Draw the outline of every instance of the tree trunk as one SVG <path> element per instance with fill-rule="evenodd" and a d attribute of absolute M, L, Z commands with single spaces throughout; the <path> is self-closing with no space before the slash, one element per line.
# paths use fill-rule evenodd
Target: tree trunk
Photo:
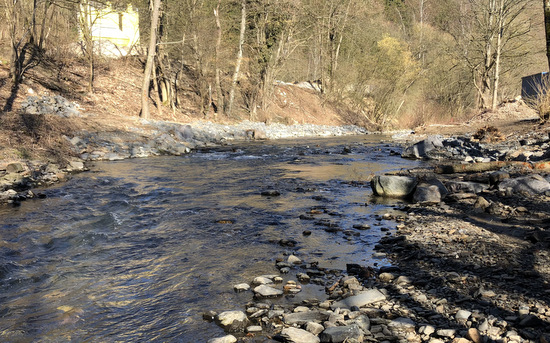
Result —
<path fill-rule="evenodd" d="M 497 41 L 495 51 L 495 67 L 493 83 L 492 110 L 496 110 L 498 103 L 498 96 L 500 77 L 500 68 L 502 49 L 502 37 L 504 29 L 505 16 L 504 9 L 504 0 L 500 0 L 499 8 L 498 23 Z"/>
<path fill-rule="evenodd" d="M 150 39 L 146 64 L 145 69 L 141 95 L 141 117 L 147 119 L 150 117 L 149 106 L 148 98 L 149 99 L 150 80 L 154 62 L 154 58 L 156 49 L 158 21 L 159 21 L 160 13 L 161 0 L 150 0 L 153 1 L 153 10 L 151 18 L 151 22 Z"/>
<path fill-rule="evenodd" d="M 544 15 L 545 21 L 546 41 L 546 53 L 548 61 L 549 67 L 549 71 L 550 69 L 550 0 L 544 0 Z"/>
<path fill-rule="evenodd" d="M 227 112 L 228 116 L 231 116 L 233 108 L 235 91 L 239 76 L 241 63 L 242 63 L 243 53 L 243 48 L 245 36 L 246 24 L 246 0 L 242 0 L 241 22 L 239 42 L 239 49 L 236 61 L 235 71 L 233 76 L 231 88 L 230 90 L 229 101 Z M 251 110 L 255 112 L 255 108 Z"/>
<path fill-rule="evenodd" d="M 220 52 L 222 37 L 222 32 L 220 20 L 219 15 L 219 9 L 221 1 L 222 0 L 218 0 L 217 8 L 214 10 L 214 14 L 216 22 L 217 34 L 217 39 L 215 53 L 215 65 L 216 71 L 215 70 L 216 85 L 216 94 L 218 111 L 222 114 L 225 112 L 225 105 L 224 96 L 222 92 L 221 81 L 221 72 L 219 62 L 220 56 Z"/>

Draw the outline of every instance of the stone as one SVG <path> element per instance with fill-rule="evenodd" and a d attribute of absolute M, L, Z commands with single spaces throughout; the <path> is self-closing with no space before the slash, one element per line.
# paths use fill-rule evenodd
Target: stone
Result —
<path fill-rule="evenodd" d="M 472 312 L 465 310 L 459 310 L 456 314 L 455 316 L 456 320 L 460 322 L 464 322 L 467 321 L 470 316 L 471 316 Z"/>
<path fill-rule="evenodd" d="M 406 285 L 411 284 L 412 280 L 407 276 L 401 275 L 403 276 L 399 276 L 395 282 L 396 284 L 401 285 Z"/>
<path fill-rule="evenodd" d="M 503 181 L 498 184 L 498 190 L 513 193 L 525 193 L 535 195 L 542 194 L 550 190 L 550 182 L 549 182 L 541 176 L 537 174 L 532 174 L 530 175 L 512 179 L 507 179 Z"/>
<path fill-rule="evenodd" d="M 466 336 L 469 339 L 473 342 L 476 343 L 482 343 L 482 338 L 479 332 L 476 328 L 470 328 Z"/>
<path fill-rule="evenodd" d="M 249 333 L 257 333 L 262 332 L 262 327 L 257 325 L 253 326 L 250 326 L 246 328 L 246 332 Z"/>
<path fill-rule="evenodd" d="M 497 171 L 492 173 L 489 175 L 489 181 L 491 185 L 495 185 L 502 181 L 510 178 L 510 174 L 507 172 L 501 171 Z"/>
<path fill-rule="evenodd" d="M 255 295 L 266 298 L 269 297 L 275 297 L 283 295 L 283 291 L 266 285 L 261 285 L 256 287 L 255 287 L 253 291 L 254 291 Z"/>
<path fill-rule="evenodd" d="M 416 324 L 412 319 L 403 317 L 401 317 L 393 320 L 388 323 L 388 327 L 389 327 L 395 330 L 409 332 L 413 332 L 415 329 Z"/>
<path fill-rule="evenodd" d="M 354 324 L 358 325 L 364 332 L 368 332 L 370 329 L 371 325 L 370 318 L 366 315 L 361 315 L 351 321 Z"/>
<path fill-rule="evenodd" d="M 248 325 L 249 321 L 245 313 L 241 311 L 226 311 L 217 315 L 216 320 L 218 324 L 228 332 L 243 332 Z"/>
<path fill-rule="evenodd" d="M 299 328 L 290 327 L 282 330 L 280 336 L 285 342 L 290 343 L 319 343 L 320 341 L 318 337 L 307 331 Z"/>
<path fill-rule="evenodd" d="M 444 149 L 444 146 L 440 136 L 430 136 L 424 140 L 420 141 L 409 147 L 405 148 L 401 156 L 404 158 L 420 159 L 429 158 L 433 158 L 434 156 L 433 152 L 435 152 L 438 150 Z"/>
<path fill-rule="evenodd" d="M 318 336 L 324 329 L 323 325 L 320 324 L 315 322 L 307 322 L 305 328 L 306 330 L 314 335 Z"/>
<path fill-rule="evenodd" d="M 25 169 L 21 163 L 11 163 L 6 166 L 6 171 L 9 173 L 20 173 L 24 171 Z"/>
<path fill-rule="evenodd" d="M 456 334 L 456 330 L 452 329 L 440 329 L 436 331 L 437 335 L 441 337 L 454 338 Z"/>
<path fill-rule="evenodd" d="M 383 282 L 390 282 L 394 280 L 395 279 L 395 275 L 391 273 L 386 273 L 388 272 L 379 274 L 378 279 Z"/>
<path fill-rule="evenodd" d="M 287 260 L 288 263 L 293 264 L 301 264 L 302 262 L 303 261 L 299 258 L 293 255 L 290 255 Z"/>
<path fill-rule="evenodd" d="M 436 330 L 434 326 L 430 325 L 426 325 L 421 328 L 420 333 L 421 333 L 428 336 L 432 335 Z"/>
<path fill-rule="evenodd" d="M 291 325 L 297 324 L 301 325 L 305 324 L 309 322 L 322 322 L 326 321 L 329 317 L 329 313 L 324 311 L 311 311 L 307 312 L 301 312 L 285 314 L 283 316 L 283 320 L 286 324 Z"/>
<path fill-rule="evenodd" d="M 371 289 L 366 291 L 361 292 L 357 295 L 351 296 L 340 301 L 334 303 L 330 306 L 334 310 L 338 308 L 345 308 L 349 309 L 353 306 L 356 306 L 360 308 L 373 303 L 386 300 L 386 296 L 383 293 L 376 289 Z"/>
<path fill-rule="evenodd" d="M 260 276 L 255 278 L 254 277 L 253 284 L 256 285 L 264 285 L 273 283 L 273 280 L 270 278 L 264 276 Z"/>
<path fill-rule="evenodd" d="M 439 188 L 435 185 L 431 185 L 426 183 L 422 183 L 417 186 L 415 191 L 413 195 L 413 202 L 425 205 L 436 204 L 440 202 L 442 197 Z"/>
<path fill-rule="evenodd" d="M 491 203 L 481 196 L 479 196 L 474 204 L 474 208 L 480 211 L 485 211 L 491 204 Z"/>
<path fill-rule="evenodd" d="M 208 343 L 233 343 L 237 342 L 237 338 L 235 336 L 231 335 L 227 335 L 227 336 L 216 338 L 215 338 L 208 340 Z"/>
<path fill-rule="evenodd" d="M 477 194 L 486 190 L 489 188 L 489 185 L 475 182 L 455 181 L 448 181 L 446 184 L 447 189 L 451 192 L 456 193 L 460 192 Z"/>
<path fill-rule="evenodd" d="M 250 285 L 249 285 L 245 283 L 241 283 L 241 284 L 234 285 L 233 287 L 236 292 L 241 292 L 248 291 L 250 289 Z"/>
<path fill-rule="evenodd" d="M 319 336 L 320 342 L 337 343 L 346 342 L 353 339 L 358 342 L 363 341 L 364 335 L 361 329 L 356 325 L 351 325 L 347 326 L 327 327 Z"/>
<path fill-rule="evenodd" d="M 410 195 L 414 190 L 418 182 L 416 178 L 412 177 L 401 176 L 385 175 L 381 175 L 379 176 L 375 176 L 371 181 L 371 185 L 374 195 L 385 197 L 404 198 Z"/>
<path fill-rule="evenodd" d="M 262 191 L 261 194 L 263 196 L 279 196 L 282 194 L 279 191 L 275 190 L 264 190 L 266 191 Z"/>

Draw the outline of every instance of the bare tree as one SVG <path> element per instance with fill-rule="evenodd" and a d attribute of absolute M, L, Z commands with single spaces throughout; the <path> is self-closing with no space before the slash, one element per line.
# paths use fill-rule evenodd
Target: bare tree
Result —
<path fill-rule="evenodd" d="M 546 53 L 548 61 L 549 67 L 550 69 L 550 0 L 543 0 L 544 12 L 545 27 L 546 37 Z"/>
<path fill-rule="evenodd" d="M 147 55 L 147 59 L 145 68 L 141 96 L 141 103 L 142 103 L 140 116 L 146 119 L 148 119 L 150 115 L 149 106 L 149 95 L 151 75 L 154 65 L 154 59 L 156 51 L 157 39 L 157 35 L 158 25 L 160 14 L 161 0 L 151 0 L 152 6 L 150 37 L 149 46 Z"/>
<path fill-rule="evenodd" d="M 230 90 L 228 107 L 227 110 L 227 115 L 231 116 L 233 110 L 235 93 L 237 84 L 239 77 L 243 56 L 243 47 L 245 38 L 247 10 L 246 5 L 246 0 L 241 0 L 241 20 L 239 40 L 239 47 L 236 60 L 235 69 Z"/>

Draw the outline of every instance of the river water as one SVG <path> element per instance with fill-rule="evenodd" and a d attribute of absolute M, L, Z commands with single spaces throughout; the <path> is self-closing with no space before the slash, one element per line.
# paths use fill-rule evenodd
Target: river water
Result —
<path fill-rule="evenodd" d="M 322 268 L 345 269 L 346 263 L 381 265 L 388 262 L 373 255 L 373 247 L 393 224 L 374 219 L 376 215 L 386 212 L 391 205 L 371 202 L 371 190 L 366 181 L 372 174 L 414 166 L 415 163 L 390 154 L 391 147 L 380 144 L 379 137 L 357 136 L 356 137 L 252 143 L 203 151 L 181 157 L 165 157 L 96 163 L 90 172 L 77 175 L 67 183 L 43 190 L 47 199 L 28 201 L 16 208 L 0 208 L 0 342 L 202 342 L 225 334 L 215 324 L 203 321 L 201 315 L 204 311 L 244 310 L 244 304 L 252 299 L 252 292 L 235 293 L 231 287 L 263 274 L 277 274 L 275 259 L 291 252 L 308 262 L 317 261 Z M 350 231 L 355 224 L 370 224 L 372 228 L 357 235 L 325 231 L 328 222 Z M 305 284 L 298 298 L 323 297 L 323 286 Z M 277 243 L 282 239 L 296 241 L 296 247 L 284 247 Z M 261 192 L 269 189 L 279 191 L 281 196 L 262 196 Z M 314 220 L 303 220 L 312 209 L 317 214 Z M 284 298 L 275 301 L 296 301 Z M 302 235 L 308 229 L 312 235 Z"/>

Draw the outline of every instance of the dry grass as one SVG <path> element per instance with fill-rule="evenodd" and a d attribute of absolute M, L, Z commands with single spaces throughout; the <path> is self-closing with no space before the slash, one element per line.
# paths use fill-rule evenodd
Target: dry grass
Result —
<path fill-rule="evenodd" d="M 0 159 L 7 160 L 30 159 L 37 159 L 51 161 L 62 165 L 66 164 L 68 158 L 75 156 L 75 152 L 71 148 L 71 144 L 64 137 L 80 129 L 81 124 L 73 119 L 60 118 L 52 115 L 34 115 L 16 112 L 11 112 L 0 115 L 0 126 L 3 130 L 0 134 Z"/>

